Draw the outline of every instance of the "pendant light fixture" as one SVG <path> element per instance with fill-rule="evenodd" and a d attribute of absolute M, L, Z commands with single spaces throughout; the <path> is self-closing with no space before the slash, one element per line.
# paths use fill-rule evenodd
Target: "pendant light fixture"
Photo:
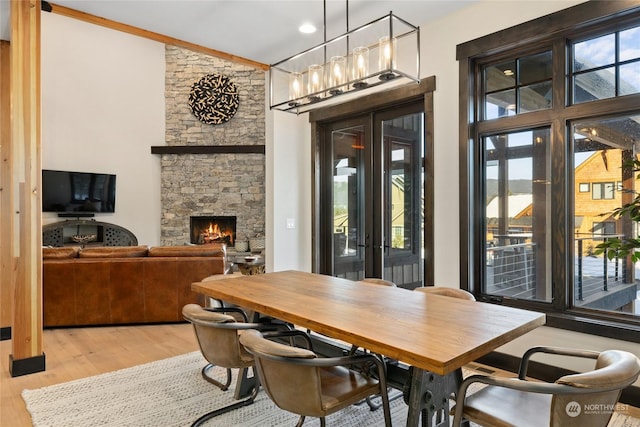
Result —
<path fill-rule="evenodd" d="M 398 17 L 391 12 L 387 15 L 349 31 L 349 8 L 347 0 L 345 9 L 346 19 L 346 33 L 327 41 L 326 36 L 326 0 L 323 0 L 324 12 L 324 42 L 320 44 L 270 66 L 270 108 L 299 114 L 315 108 L 351 99 L 370 89 L 386 83 L 404 80 L 419 83 L 420 51 L 419 28 Z"/>

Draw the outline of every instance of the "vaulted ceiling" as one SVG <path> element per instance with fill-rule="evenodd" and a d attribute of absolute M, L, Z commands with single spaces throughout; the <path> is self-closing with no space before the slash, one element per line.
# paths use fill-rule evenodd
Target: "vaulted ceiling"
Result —
<path fill-rule="evenodd" d="M 67 0 L 50 1 L 53 6 L 58 5 L 223 52 L 266 64 L 271 64 L 314 46 L 324 41 L 323 27 L 325 4 L 327 40 L 347 32 L 347 12 L 348 7 L 348 28 L 353 29 L 391 12 L 414 25 L 423 26 L 434 20 L 478 1 L 474 0 L 334 0 L 278 0 L 95 0 L 89 1 Z M 8 40 L 10 36 L 10 0 L 0 0 L 0 38 Z M 315 34 L 301 34 L 297 27 L 306 22 L 314 24 L 318 30 Z"/>

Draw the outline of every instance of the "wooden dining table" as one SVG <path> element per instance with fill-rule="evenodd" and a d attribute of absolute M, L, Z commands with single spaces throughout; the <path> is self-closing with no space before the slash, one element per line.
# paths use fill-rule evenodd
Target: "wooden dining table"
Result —
<path fill-rule="evenodd" d="M 448 401 L 451 381 L 460 382 L 462 366 L 529 332 L 545 323 L 545 314 L 497 305 L 411 291 L 402 288 L 382 286 L 333 277 L 326 275 L 291 270 L 222 280 L 197 282 L 192 284 L 193 291 L 275 318 L 360 347 L 411 367 L 408 402 L 407 426 L 418 426 L 421 415 L 428 419 L 427 425 L 448 426 Z"/>

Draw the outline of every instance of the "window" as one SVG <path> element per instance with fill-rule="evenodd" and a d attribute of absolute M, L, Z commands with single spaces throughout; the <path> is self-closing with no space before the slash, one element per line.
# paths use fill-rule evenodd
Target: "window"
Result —
<path fill-rule="evenodd" d="M 603 183 L 592 183 L 592 197 L 594 200 L 609 199 L 614 199 L 615 191 L 615 182 L 607 182 Z"/>
<path fill-rule="evenodd" d="M 544 52 L 491 65 L 484 68 L 484 113 L 485 119 L 490 119 L 551 108 L 552 69 L 551 51 Z"/>
<path fill-rule="evenodd" d="M 640 285 L 631 259 L 609 259 L 597 253 L 597 245 L 609 239 L 639 237 L 635 222 L 616 216 L 615 211 L 636 196 L 635 172 L 628 167 L 628 161 L 639 153 L 640 122 L 640 6 L 617 16 L 619 5 L 606 3 L 610 12 L 607 20 L 586 3 L 531 22 L 457 46 L 462 79 L 460 88 L 461 104 L 467 102 L 475 108 L 461 110 L 461 164 L 467 166 L 460 179 L 461 251 L 461 283 L 481 300 L 547 312 L 547 325 L 640 342 L 637 330 L 640 325 Z M 550 31 L 540 32 L 540 27 L 554 26 Z"/>
<path fill-rule="evenodd" d="M 573 103 L 579 103 L 625 95 L 640 93 L 640 26 L 631 28 L 572 43 L 572 71 L 571 75 L 573 99 Z"/>

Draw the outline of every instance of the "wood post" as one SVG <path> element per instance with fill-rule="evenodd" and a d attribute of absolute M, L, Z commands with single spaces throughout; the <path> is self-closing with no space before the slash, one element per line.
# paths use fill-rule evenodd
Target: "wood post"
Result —
<path fill-rule="evenodd" d="M 11 201 L 11 125 L 10 82 L 10 45 L 8 41 L 0 40 L 0 340 L 6 340 L 11 338 L 11 327 L 13 316 L 13 287 L 11 243 L 10 237 L 12 228 Z"/>
<path fill-rule="evenodd" d="M 14 287 L 12 337 L 12 351 L 9 369 L 13 377 L 43 371 L 45 367 L 42 337 L 42 257 L 41 253 L 42 231 L 41 208 L 41 105 L 40 82 L 40 22 L 41 0 L 11 0 L 11 65 L 11 106 L 12 110 L 11 129 L 11 182 L 8 186 L 11 192 L 11 205 L 3 208 L 3 217 L 10 214 L 13 218 L 9 249 L 15 266 L 13 273 Z"/>

